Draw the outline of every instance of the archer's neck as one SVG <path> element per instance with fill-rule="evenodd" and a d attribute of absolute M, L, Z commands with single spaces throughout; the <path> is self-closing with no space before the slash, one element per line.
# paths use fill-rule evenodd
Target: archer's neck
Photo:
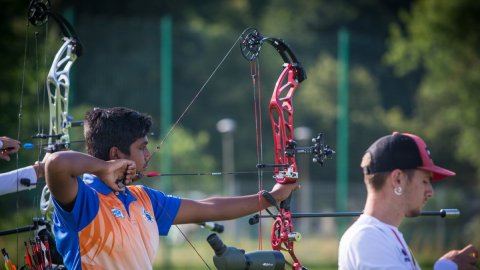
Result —
<path fill-rule="evenodd" d="M 373 194 L 369 194 L 365 205 L 364 212 L 366 214 L 374 217 L 387 224 L 394 226 L 398 228 L 402 221 L 404 217 L 404 213 L 402 209 L 402 204 L 397 198 L 393 197 L 386 196 L 381 193 L 377 193 Z"/>

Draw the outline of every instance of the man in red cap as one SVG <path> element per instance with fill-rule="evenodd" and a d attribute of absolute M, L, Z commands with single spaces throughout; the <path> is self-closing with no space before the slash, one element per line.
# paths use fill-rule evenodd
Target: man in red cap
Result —
<path fill-rule="evenodd" d="M 452 171 L 436 166 L 431 158 L 430 153 L 424 141 L 418 136 L 412 134 L 395 132 L 391 135 L 385 136 L 379 139 L 368 148 L 363 157 L 361 165 L 368 194 L 363 214 L 359 218 L 345 233 L 342 237 L 339 248 L 339 269 L 421 269 L 398 228 L 405 217 L 415 217 L 420 215 L 421 211 L 427 200 L 433 196 L 433 188 L 431 182 L 435 182 L 447 177 L 456 175 Z M 439 259 L 434 266 L 434 270 L 475 269 L 478 253 L 474 245 L 468 245 L 464 249 L 450 251 Z"/>

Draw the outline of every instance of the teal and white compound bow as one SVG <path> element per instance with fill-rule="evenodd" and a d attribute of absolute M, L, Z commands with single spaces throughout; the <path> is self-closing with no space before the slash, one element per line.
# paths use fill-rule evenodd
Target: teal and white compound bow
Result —
<path fill-rule="evenodd" d="M 63 44 L 56 54 L 47 76 L 46 88 L 48 93 L 49 111 L 49 131 L 47 135 L 40 132 L 31 137 L 35 139 L 47 140 L 47 145 L 38 144 L 42 150 L 48 153 L 69 149 L 71 141 L 70 139 L 69 130 L 73 125 L 81 125 L 83 122 L 73 122 L 71 117 L 68 114 L 68 102 L 70 87 L 70 71 L 75 61 L 82 53 L 82 46 L 72 26 L 60 15 L 51 10 L 51 5 L 49 0 L 32 0 L 29 5 L 27 13 L 29 22 L 37 27 L 46 23 L 49 18 L 53 18 L 58 24 L 63 35 Z M 40 202 L 40 209 L 43 217 L 33 217 L 33 225 L 18 227 L 14 229 L 1 231 L 0 235 L 17 234 L 22 232 L 33 231 L 35 238 L 25 243 L 26 252 L 25 257 L 25 265 L 20 269 L 64 269 L 63 265 L 63 260 L 56 250 L 55 246 L 55 242 L 51 233 L 51 223 L 49 219 L 52 203 L 50 199 L 50 193 L 46 185 L 42 191 Z M 25 183 L 22 178 L 19 183 L 29 186 L 31 182 Z M 22 104 L 20 104 L 19 121 L 19 126 L 22 112 L 21 111 Z M 17 240 L 17 251 L 18 249 L 18 238 Z"/>
<path fill-rule="evenodd" d="M 62 32 L 64 42 L 56 54 L 48 73 L 46 85 L 47 87 L 49 107 L 49 134 L 37 134 L 32 138 L 43 139 L 49 139 L 44 151 L 51 153 L 63 150 L 69 149 L 71 141 L 70 139 L 69 130 L 72 126 L 72 119 L 68 113 L 68 102 L 70 87 L 70 70 L 77 58 L 82 55 L 83 48 L 73 27 L 60 15 L 51 11 L 50 0 L 32 0 L 28 8 L 28 16 L 29 22 L 36 26 L 44 25 L 49 18 L 53 18 L 59 26 Z M 46 185 L 42 192 L 40 208 L 44 216 L 49 211 L 51 203 L 50 198 L 50 193 Z"/>

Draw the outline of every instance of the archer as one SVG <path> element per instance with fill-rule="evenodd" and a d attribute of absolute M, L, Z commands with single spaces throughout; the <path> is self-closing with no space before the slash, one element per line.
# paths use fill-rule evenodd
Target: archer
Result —
<path fill-rule="evenodd" d="M 86 113 L 84 134 L 88 154 L 71 151 L 54 152 L 46 161 L 46 181 L 52 195 L 54 204 L 54 231 L 57 247 L 64 259 L 65 266 L 69 269 L 151 269 L 159 243 L 159 235 L 167 235 L 171 225 L 232 219 L 251 214 L 270 206 L 268 202 L 260 199 L 258 194 L 232 197 L 212 197 L 201 200 L 192 200 L 164 194 L 163 192 L 138 185 L 130 185 L 138 173 L 142 174 L 151 155 L 148 149 L 148 135 L 152 121 L 150 116 L 127 108 L 116 107 L 103 109 L 96 108 Z M 270 193 L 277 201 L 284 201 L 299 184 L 276 184 Z"/>

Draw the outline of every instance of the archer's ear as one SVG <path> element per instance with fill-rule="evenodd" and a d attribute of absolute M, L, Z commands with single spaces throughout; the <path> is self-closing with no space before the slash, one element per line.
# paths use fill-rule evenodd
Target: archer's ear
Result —
<path fill-rule="evenodd" d="M 111 147 L 109 151 L 109 160 L 114 160 L 123 158 L 125 156 L 119 148 L 114 146 L 115 147 Z"/>
<path fill-rule="evenodd" d="M 401 184 L 401 178 L 403 173 L 402 170 L 398 169 L 396 169 L 392 171 L 389 176 L 388 179 L 389 180 L 391 185 L 395 187 Z"/>

